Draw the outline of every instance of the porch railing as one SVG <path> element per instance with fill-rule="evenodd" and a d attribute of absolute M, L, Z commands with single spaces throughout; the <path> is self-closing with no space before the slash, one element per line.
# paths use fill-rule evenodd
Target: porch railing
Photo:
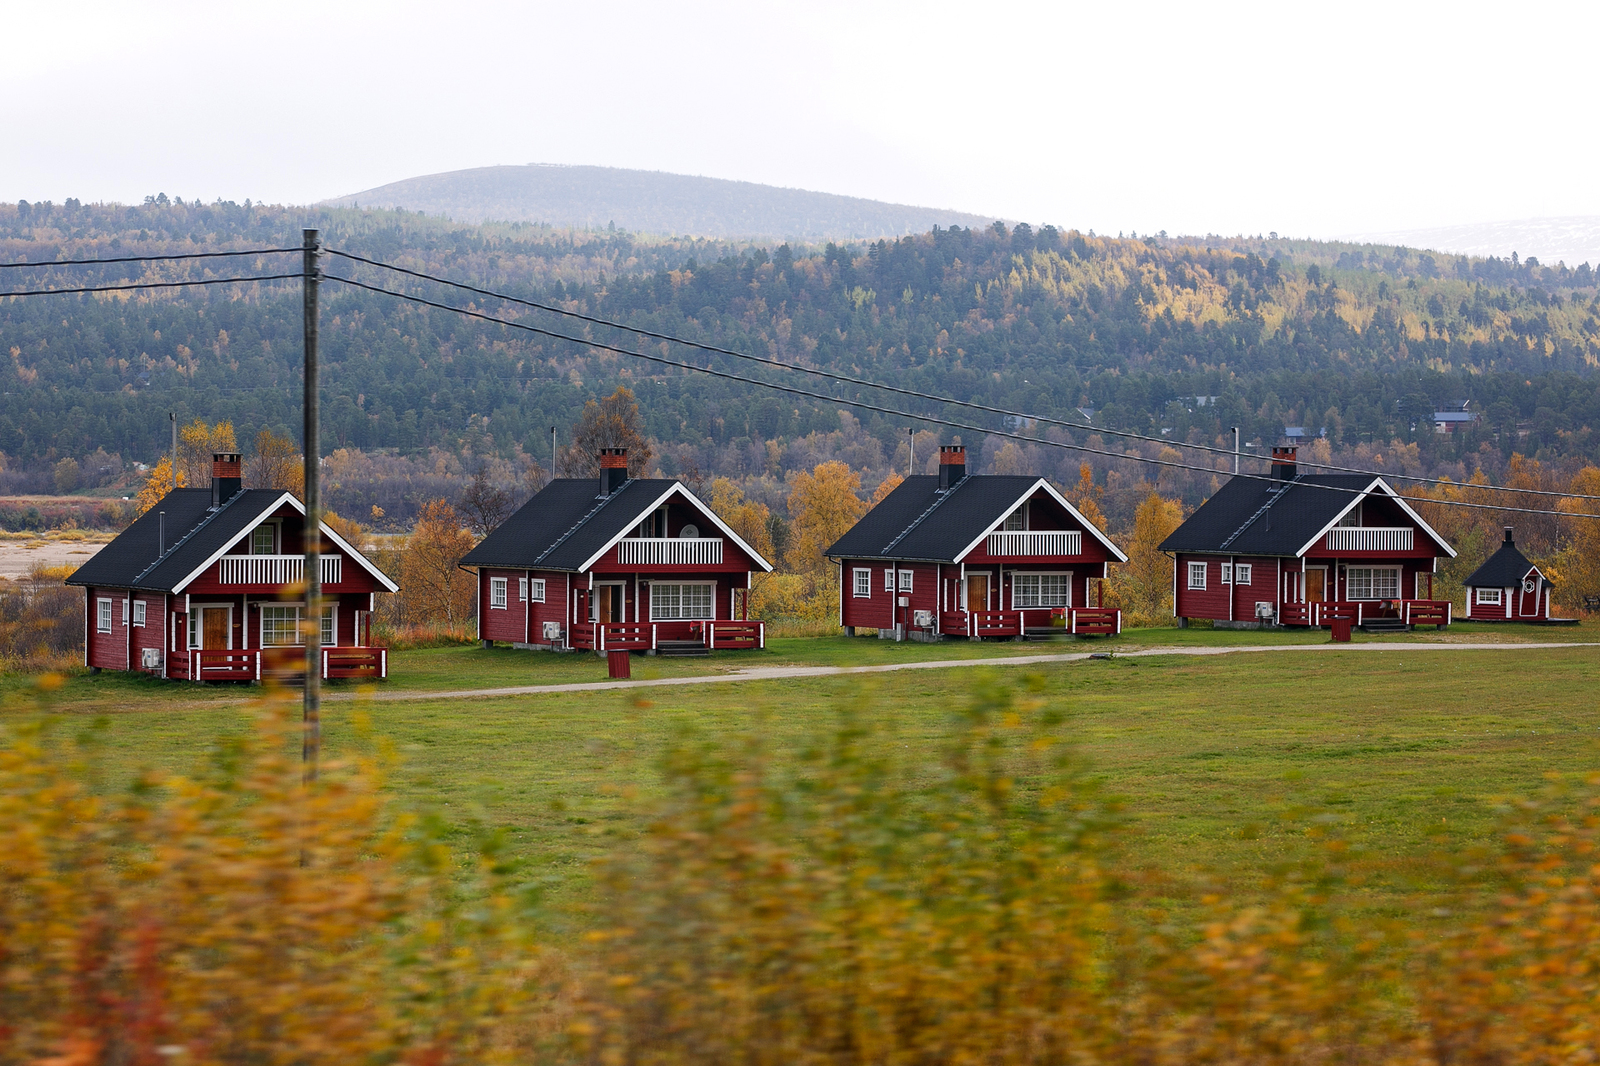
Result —
<path fill-rule="evenodd" d="M 1414 530 L 1410 527 L 1336 527 L 1328 532 L 1325 538 L 1325 549 L 1332 551 L 1407 551 L 1412 550 Z"/>
<path fill-rule="evenodd" d="M 618 542 L 618 563 L 624 565 L 721 565 L 723 558 L 723 538 L 706 538 L 624 538 Z"/>
<path fill-rule="evenodd" d="M 219 561 L 219 579 L 220 584 L 281 585 L 294 584 L 304 580 L 304 555 L 251 555 L 247 556 L 223 556 Z M 324 585 L 339 584 L 342 572 L 342 557 L 335 555 L 325 555 L 320 558 L 321 580 Z"/>
<path fill-rule="evenodd" d="M 992 556 L 1075 556 L 1081 554 L 1081 531 L 1011 531 L 990 533 L 987 540 L 987 553 Z"/>

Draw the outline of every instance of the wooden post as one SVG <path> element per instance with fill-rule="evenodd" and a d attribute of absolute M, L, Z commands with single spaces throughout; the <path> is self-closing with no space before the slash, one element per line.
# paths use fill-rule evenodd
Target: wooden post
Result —
<path fill-rule="evenodd" d="M 303 715 L 303 776 L 306 783 L 317 780 L 320 748 L 321 612 L 319 463 L 318 352 L 318 265 L 319 235 L 316 229 L 303 230 L 303 313 L 304 341 L 303 426 L 305 505 L 304 559 L 308 624 L 305 634 L 305 673 Z"/>

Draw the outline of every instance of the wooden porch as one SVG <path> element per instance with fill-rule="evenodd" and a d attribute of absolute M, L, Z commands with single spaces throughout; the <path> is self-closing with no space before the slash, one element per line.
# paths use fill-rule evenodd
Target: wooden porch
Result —
<path fill-rule="evenodd" d="M 259 682 L 264 679 L 296 684 L 304 678 L 304 648 L 272 647 L 264 649 L 195 649 L 167 653 L 166 676 L 170 679 L 206 682 Z M 322 676 L 325 680 L 348 679 L 384 680 L 387 676 L 387 647 L 328 646 L 321 649 Z"/>
<path fill-rule="evenodd" d="M 697 620 L 687 621 L 624 623 L 582 622 L 570 627 L 570 645 L 573 649 L 603 653 L 614 651 L 657 651 L 663 643 L 701 645 L 708 651 L 765 648 L 765 623 L 760 620 Z"/>
<path fill-rule="evenodd" d="M 1313 627 L 1330 626 L 1335 620 L 1350 621 L 1357 626 L 1379 621 L 1388 621 L 1405 626 L 1432 625 L 1442 629 L 1452 622 L 1452 605 L 1450 601 L 1426 599 L 1389 599 L 1366 601 L 1330 601 L 1306 603 L 1284 603 L 1279 606 L 1279 625 L 1309 626 Z"/>
<path fill-rule="evenodd" d="M 1120 609 L 1099 607 L 1077 608 L 1036 608 L 999 611 L 945 611 L 940 616 L 940 633 L 947 636 L 965 636 L 970 639 L 1023 637 L 1031 630 L 1049 629 L 1076 636 L 1096 636 L 1120 634 L 1122 622 Z"/>

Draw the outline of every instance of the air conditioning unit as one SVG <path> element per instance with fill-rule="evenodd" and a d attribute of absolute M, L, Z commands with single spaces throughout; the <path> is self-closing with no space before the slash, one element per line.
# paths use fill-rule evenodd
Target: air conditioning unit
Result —
<path fill-rule="evenodd" d="M 141 653 L 141 664 L 144 669 L 159 670 L 162 664 L 162 650 L 158 648 L 142 648 Z"/>
<path fill-rule="evenodd" d="M 542 623 L 542 631 L 543 637 L 546 641 L 555 642 L 559 642 L 562 634 L 561 625 L 560 621 L 546 621 Z"/>
<path fill-rule="evenodd" d="M 933 613 L 931 610 L 917 610 L 913 612 L 913 625 L 917 628 L 932 629 L 934 624 Z"/>
<path fill-rule="evenodd" d="M 1273 602 L 1259 601 L 1255 605 L 1255 615 L 1258 620 L 1269 621 L 1274 617 L 1274 606 Z"/>

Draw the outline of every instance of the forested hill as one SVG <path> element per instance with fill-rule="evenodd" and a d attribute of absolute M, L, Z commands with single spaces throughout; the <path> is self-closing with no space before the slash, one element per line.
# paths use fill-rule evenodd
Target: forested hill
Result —
<path fill-rule="evenodd" d="M 1247 440 L 1276 443 L 1289 425 L 1325 432 L 1333 449 L 1407 441 L 1430 469 L 1468 470 L 1492 452 L 1600 458 L 1600 307 L 1594 271 L 1521 262 L 1433 257 L 1405 249 L 1266 240 L 1113 239 L 1027 226 L 943 229 L 899 240 L 815 248 L 639 238 L 623 232 L 575 232 L 523 224 L 462 225 L 402 212 L 158 203 L 127 207 L 82 206 L 0 205 L 0 262 L 298 244 L 302 224 L 319 226 L 332 246 L 713 343 L 1050 416 L 1144 431 L 1178 440 L 1221 442 L 1227 426 L 1242 425 Z M 882 468 L 904 444 L 905 418 L 840 415 L 839 407 L 623 359 L 328 283 L 323 294 L 324 440 L 331 448 L 549 453 L 548 427 L 569 425 L 582 402 L 624 383 L 634 388 L 669 473 L 691 463 L 701 472 L 770 477 L 848 443 L 857 466 Z M 149 461 L 166 446 L 166 413 L 233 420 L 243 441 L 261 426 L 297 426 L 301 299 L 295 282 L 118 296 L 68 296 L 0 301 L 0 449 L 14 470 L 96 451 Z M 7 289 L 125 278 L 298 269 L 291 255 L 151 267 L 0 271 Z M 329 270 L 466 305 L 464 295 L 333 260 Z M 1431 432 L 1431 411 L 1468 400 L 1483 419 L 1449 438 Z M 588 337 L 632 345 L 636 336 L 594 328 Z M 523 309 L 522 320 L 574 327 Z"/>
<path fill-rule="evenodd" d="M 330 200 L 326 206 L 398 208 L 445 216 L 462 222 L 523 221 L 597 229 L 616 227 L 637 231 L 722 238 L 857 239 L 925 232 L 935 226 L 984 226 L 991 220 L 970 214 L 740 181 L 648 171 L 594 166 L 529 165 L 484 167 L 412 178 Z"/>

